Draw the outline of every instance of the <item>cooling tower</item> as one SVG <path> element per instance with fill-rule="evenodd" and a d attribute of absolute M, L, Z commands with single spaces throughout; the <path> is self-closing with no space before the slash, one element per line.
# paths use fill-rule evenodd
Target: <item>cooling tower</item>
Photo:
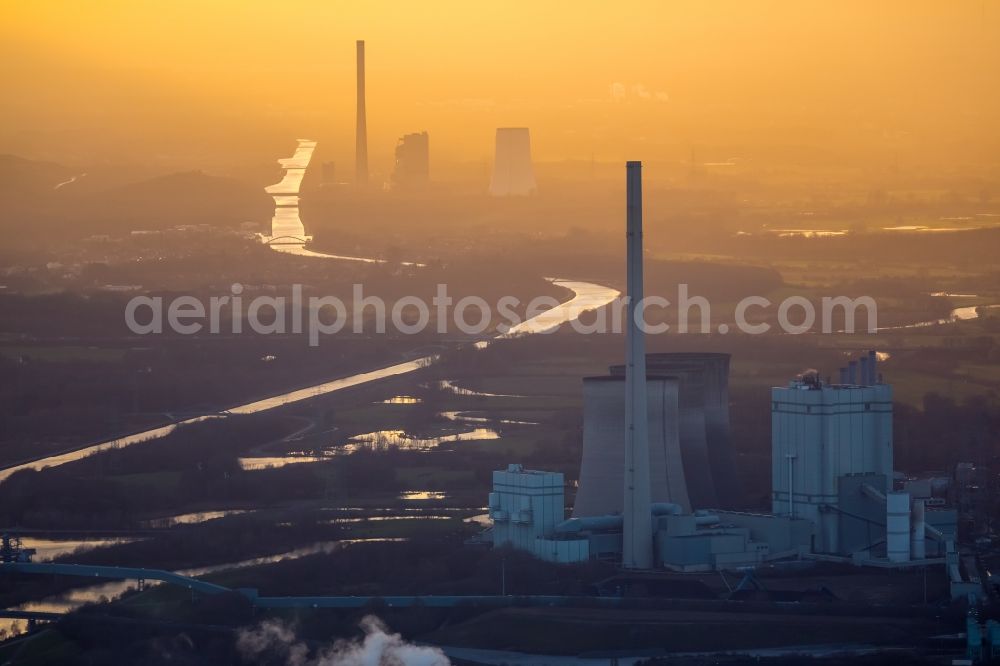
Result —
<path fill-rule="evenodd" d="M 579 482 L 573 512 L 574 517 L 596 516 L 622 513 L 624 508 L 623 496 L 625 436 L 625 376 L 585 377 L 583 385 L 583 452 Z M 678 428 L 678 379 L 651 376 L 647 381 L 647 433 L 649 446 L 650 496 L 652 502 L 672 502 L 690 510 L 681 455 Z"/>
<path fill-rule="evenodd" d="M 742 493 L 730 441 L 729 402 L 728 382 L 730 354 L 720 353 L 683 352 L 679 353 L 657 353 L 647 355 L 647 372 L 652 376 L 674 376 L 680 380 L 680 427 L 681 448 L 690 499 L 695 508 L 716 508 L 733 509 L 742 506 Z M 624 367 L 619 366 L 610 368 L 612 374 L 624 374 Z"/>
<path fill-rule="evenodd" d="M 368 183 L 368 161 L 366 115 L 365 70 L 365 44 L 364 40 L 357 40 L 356 45 L 357 87 L 356 134 L 356 181 L 360 186 Z"/>
<path fill-rule="evenodd" d="M 713 508 L 732 509 L 741 506 L 743 500 L 736 468 L 736 461 L 729 439 L 729 354 L 693 352 L 650 354 L 646 357 L 646 364 L 649 372 L 667 375 L 676 375 L 683 369 L 687 369 L 688 382 L 681 385 L 681 403 L 682 409 L 688 404 L 696 405 L 700 402 L 703 410 L 705 426 L 705 441 L 715 503 L 699 505 L 694 499 L 693 492 L 691 500 L 697 508 Z M 684 394 L 685 385 L 690 388 L 692 395 L 686 400 Z M 681 437 L 682 451 L 684 439 L 683 431 Z"/>
<path fill-rule="evenodd" d="M 495 159 L 490 188 L 491 196 L 522 196 L 531 194 L 537 189 L 531 159 L 529 128 L 498 128 L 496 132 Z"/>

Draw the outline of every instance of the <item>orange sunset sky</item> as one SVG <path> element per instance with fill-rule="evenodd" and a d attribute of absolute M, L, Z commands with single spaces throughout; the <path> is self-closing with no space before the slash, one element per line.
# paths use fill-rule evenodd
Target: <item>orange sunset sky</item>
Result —
<path fill-rule="evenodd" d="M 536 160 L 621 160 L 639 151 L 646 159 L 687 160 L 693 148 L 707 159 L 779 159 L 804 147 L 835 162 L 898 158 L 945 165 L 996 164 L 1000 108 L 1000 4 L 991 1 L 773 2 L 374 2 L 217 0 L 213 1 L 5 1 L 0 8 L 3 102 L 0 108 L 0 152 L 73 163 L 132 158 L 193 167 L 272 158 L 294 137 L 318 138 L 339 163 L 353 160 L 354 92 L 354 39 L 366 39 L 368 54 L 368 123 L 372 168 L 386 170 L 398 135 L 428 129 L 437 164 L 488 160 L 495 126 L 530 126 Z"/>

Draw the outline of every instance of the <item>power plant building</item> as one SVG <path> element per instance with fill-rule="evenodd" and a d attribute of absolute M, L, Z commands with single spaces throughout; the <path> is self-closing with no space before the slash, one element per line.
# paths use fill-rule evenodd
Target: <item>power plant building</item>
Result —
<path fill-rule="evenodd" d="M 578 488 L 572 513 L 576 517 L 621 514 L 624 508 L 623 487 L 624 483 L 625 419 L 625 377 L 621 375 L 586 377 L 583 382 L 583 451 Z M 678 382 L 676 378 L 651 376 L 646 379 L 648 449 L 651 502 L 677 504 L 687 511 L 691 510 L 682 461 L 678 427 Z"/>
<path fill-rule="evenodd" d="M 789 383 L 788 387 L 776 387 L 771 390 L 772 432 L 772 511 L 776 514 L 804 517 L 816 526 L 814 551 L 831 553 L 840 552 L 838 533 L 840 514 L 831 507 L 839 506 L 839 486 L 843 477 L 850 475 L 868 475 L 871 484 L 883 493 L 891 491 L 893 477 L 892 386 L 875 381 L 867 354 L 863 376 L 855 382 L 829 385 L 820 381 L 816 374 L 808 374 Z"/>
<path fill-rule="evenodd" d="M 509 547 L 528 552 L 545 561 L 568 563 L 597 559 L 622 560 L 625 529 L 623 513 L 563 519 L 563 474 L 525 469 L 519 465 L 509 465 L 506 470 L 493 472 L 494 486 L 489 498 L 489 510 L 492 521 L 492 542 L 495 547 Z M 812 525 L 803 519 L 752 513 L 698 511 L 690 513 L 673 503 L 652 502 L 644 524 L 652 541 L 650 569 L 659 568 L 676 571 L 695 572 L 753 566 L 775 559 L 800 556 L 807 553 Z"/>
<path fill-rule="evenodd" d="M 739 485 L 729 439 L 728 386 L 729 355 L 722 353 L 658 353 L 646 355 L 647 412 L 651 501 L 676 503 L 686 511 L 694 509 L 735 509 L 741 505 Z M 609 376 L 584 378 L 584 412 L 583 445 L 579 487 L 574 506 L 574 516 L 600 515 L 621 512 L 623 508 L 620 489 L 624 481 L 624 423 L 625 365 L 611 366 Z"/>
<path fill-rule="evenodd" d="M 531 158 L 530 136 L 528 128 L 498 128 L 496 132 L 494 165 L 490 186 L 490 195 L 498 197 L 530 195 L 536 191 L 536 183 Z"/>
<path fill-rule="evenodd" d="M 691 504 L 696 507 L 734 509 L 742 505 L 740 484 L 730 443 L 729 406 L 729 392 L 728 388 L 730 355 L 725 353 L 678 352 L 649 354 L 646 358 L 647 376 L 674 378 L 678 383 L 678 415 L 677 424 L 685 476 Z M 624 375 L 624 366 L 611 366 L 611 375 Z"/>
<path fill-rule="evenodd" d="M 524 469 L 521 465 L 511 464 L 505 471 L 493 471 L 493 490 L 489 497 L 489 511 L 493 524 L 493 543 L 495 547 L 506 546 L 530 552 L 540 558 L 552 561 L 567 562 L 586 560 L 589 555 L 586 540 L 554 540 L 546 538 L 565 520 L 564 475 L 559 473 Z"/>
<path fill-rule="evenodd" d="M 584 450 L 573 518 L 562 520 L 562 474 L 524 470 L 518 464 L 494 473 L 494 488 L 489 500 L 494 544 L 526 550 L 545 560 L 568 562 L 594 558 L 618 559 L 624 568 L 696 571 L 752 565 L 776 557 L 803 554 L 812 528 L 807 521 L 794 517 L 692 509 L 688 478 L 696 478 L 698 498 L 707 503 L 717 502 L 716 484 L 735 486 L 728 437 L 728 354 L 645 354 L 643 333 L 636 324 L 635 308 L 643 293 L 641 163 L 627 163 L 628 327 L 626 337 L 626 364 L 612 368 L 609 375 L 584 379 Z"/>
<path fill-rule="evenodd" d="M 583 379 L 583 453 L 572 519 L 564 519 L 563 474 L 523 470 L 518 464 L 494 473 L 494 488 L 489 501 L 494 545 L 522 549 L 549 561 L 570 562 L 596 558 L 620 561 L 623 568 L 686 571 L 736 569 L 778 559 L 810 557 L 892 568 L 945 563 L 954 596 L 964 594 L 975 582 L 964 578 L 954 546 L 958 515 L 931 494 L 931 483 L 894 488 L 892 414 L 893 388 L 881 380 L 874 350 L 840 370 L 839 383 L 822 382 L 814 370 L 771 390 L 772 440 L 771 514 L 739 512 L 740 493 L 730 440 L 728 381 L 730 355 L 717 353 L 644 353 L 644 337 L 632 315 L 635 302 L 643 297 L 640 163 L 627 164 L 628 294 L 625 365 L 612 366 L 608 375 Z"/>
<path fill-rule="evenodd" d="M 926 500 L 894 487 L 892 417 L 892 386 L 883 382 L 877 371 L 877 354 L 872 350 L 840 370 L 838 384 L 824 383 L 814 371 L 797 378 L 784 387 L 772 388 L 772 508 L 773 514 L 805 519 L 812 525 L 810 552 L 860 561 L 901 565 L 943 556 L 953 550 L 957 517 L 954 511 L 940 507 L 928 507 Z"/>
<path fill-rule="evenodd" d="M 400 138 L 395 149 L 395 164 L 392 176 L 393 187 L 406 189 L 426 185 L 429 179 L 429 137 L 427 132 L 407 134 Z"/>

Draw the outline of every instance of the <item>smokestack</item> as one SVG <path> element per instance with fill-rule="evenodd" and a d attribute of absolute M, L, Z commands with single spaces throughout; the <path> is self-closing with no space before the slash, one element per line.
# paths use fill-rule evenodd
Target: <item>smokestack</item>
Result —
<path fill-rule="evenodd" d="M 626 390 L 626 424 L 622 567 L 634 569 L 651 569 L 653 564 L 649 455 L 644 333 L 639 329 L 636 314 L 643 297 L 643 268 L 641 162 L 631 160 L 627 165 L 627 265 Z"/>
<path fill-rule="evenodd" d="M 860 379 L 859 384 L 866 386 L 869 385 L 869 378 L 870 374 L 869 369 L 869 360 L 867 355 L 863 355 L 859 358 L 860 366 Z"/>
<path fill-rule="evenodd" d="M 366 185 L 368 181 L 368 163 L 365 91 L 365 41 L 359 39 L 356 43 L 357 53 L 356 57 L 357 63 L 357 103 L 356 126 L 356 184 L 361 185 Z"/>
<path fill-rule="evenodd" d="M 855 360 L 851 360 L 848 365 L 848 383 L 852 385 L 857 385 L 857 363 Z"/>
<path fill-rule="evenodd" d="M 869 360 L 868 364 L 869 374 L 869 385 L 875 385 L 877 382 L 877 354 L 875 350 L 869 350 L 868 354 Z"/>

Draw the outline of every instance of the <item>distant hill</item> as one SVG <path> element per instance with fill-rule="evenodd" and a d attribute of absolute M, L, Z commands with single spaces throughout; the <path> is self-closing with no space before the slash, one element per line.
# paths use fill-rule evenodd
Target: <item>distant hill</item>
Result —
<path fill-rule="evenodd" d="M 264 220 L 270 216 L 274 202 L 260 187 L 233 179 L 208 175 L 197 170 L 167 175 L 124 185 L 94 195 L 95 202 L 111 226 L 126 225 L 130 228 L 160 228 L 184 224 L 235 225 L 248 220 Z"/>
<path fill-rule="evenodd" d="M 58 184 L 66 181 L 74 175 L 70 168 L 52 162 L 34 161 L 8 154 L 0 155 L 0 197 L 4 197 L 14 194 L 22 195 L 53 191 Z"/>
<path fill-rule="evenodd" d="M 23 240 L 36 234 L 41 238 L 53 232 L 83 236 L 99 233 L 126 233 L 133 230 L 152 230 L 184 225 L 234 226 L 247 221 L 259 222 L 263 229 L 273 210 L 273 201 L 257 184 L 193 171 L 154 176 L 126 182 L 127 170 L 122 168 L 97 167 L 95 176 L 85 175 L 85 171 L 49 162 L 35 161 L 11 155 L 0 155 L 0 205 L 6 214 L 0 217 L 0 229 L 16 230 Z"/>

